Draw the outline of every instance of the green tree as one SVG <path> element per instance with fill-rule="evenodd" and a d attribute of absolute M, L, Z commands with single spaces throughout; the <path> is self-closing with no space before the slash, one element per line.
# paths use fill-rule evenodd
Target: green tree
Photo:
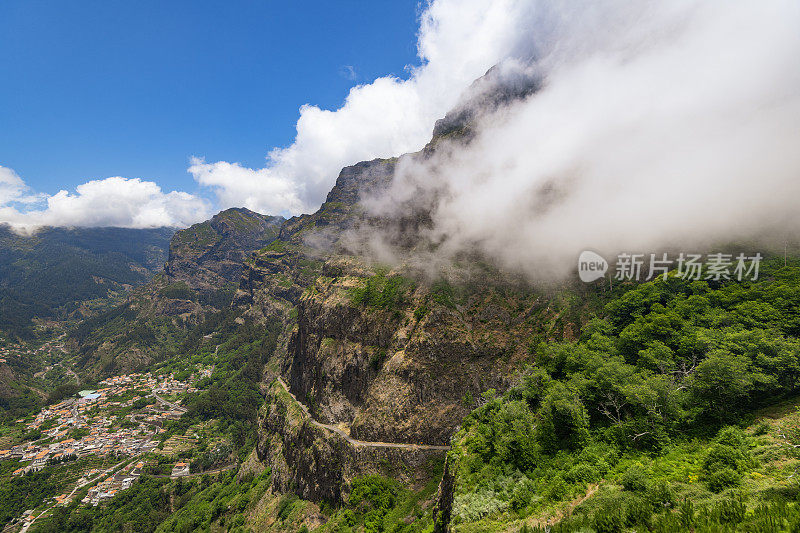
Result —
<path fill-rule="evenodd" d="M 713 350 L 697 367 L 693 375 L 692 384 L 692 391 L 705 408 L 706 414 L 718 420 L 728 419 L 737 413 L 753 388 L 753 377 L 749 371 L 749 362 L 746 357 L 721 350 Z"/>
<path fill-rule="evenodd" d="M 538 416 L 540 423 L 537 429 L 538 438 L 545 451 L 552 453 L 561 450 L 577 449 L 585 443 L 589 435 L 589 419 L 585 408 L 579 397 L 565 385 L 556 381 L 550 388 L 542 403 Z"/>

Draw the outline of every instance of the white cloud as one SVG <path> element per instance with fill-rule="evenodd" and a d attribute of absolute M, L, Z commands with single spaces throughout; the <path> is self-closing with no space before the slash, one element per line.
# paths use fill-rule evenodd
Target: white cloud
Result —
<path fill-rule="evenodd" d="M 455 105 L 468 85 L 493 66 L 510 57 L 531 55 L 535 44 L 527 37 L 534 21 L 549 12 L 528 0 L 434 0 L 425 4 L 421 14 L 418 41 L 419 66 L 409 67 L 410 75 L 406 80 L 388 76 L 352 88 L 341 108 L 332 112 L 309 104 L 301 108 L 294 141 L 289 147 L 271 149 L 264 168 L 252 169 L 224 161 L 208 162 L 201 158 L 192 158 L 189 171 L 200 185 L 215 191 L 217 210 L 240 205 L 263 213 L 286 214 L 313 211 L 322 202 L 342 167 L 378 157 L 390 157 L 419 149 L 429 140 L 434 122 Z M 186 224 L 208 214 L 201 200 L 184 193 L 162 193 L 154 183 L 111 177 L 78 186 L 76 193 L 62 191 L 50 197 L 35 197 L 47 203 L 46 209 L 22 212 L 0 201 L 0 219 L 20 225 L 58 224 L 93 225 L 109 224 L 140 227 L 162 224 Z M 0 195 L 16 195 L 16 202 L 23 201 L 19 181 L 7 181 L 0 190 Z"/>
<path fill-rule="evenodd" d="M 13 169 L 6 167 L 0 166 L 0 208 L 10 203 L 27 204 L 35 203 L 41 199 L 41 195 L 35 195 L 31 194 L 29 188 Z"/>
<path fill-rule="evenodd" d="M 450 259 L 465 251 L 479 250 L 504 266 L 540 278 L 552 273 L 563 274 L 573 268 L 579 251 L 588 248 L 604 252 L 658 252 L 661 247 L 685 248 L 746 239 L 772 240 L 794 239 L 800 226 L 797 204 L 800 193 L 800 62 L 800 34 L 795 26 L 800 17 L 800 4 L 790 0 L 763 3 L 685 0 L 659 3 L 594 2 L 594 10 L 549 18 L 549 41 L 540 42 L 538 61 L 544 77 L 544 88 L 510 110 L 484 119 L 477 137 L 466 147 L 454 146 L 429 160 L 402 164 L 392 192 L 371 205 L 376 215 L 405 215 L 414 204 L 440 193 L 432 208 L 433 227 L 428 236 L 438 243 L 438 258 Z"/>
<path fill-rule="evenodd" d="M 263 168 L 253 169 L 225 161 L 209 162 L 194 157 L 188 170 L 200 185 L 211 189 L 216 196 L 216 209 L 241 205 L 263 213 L 288 214 L 313 211 L 322 202 L 342 167 L 378 157 L 390 157 L 420 149 L 430 138 L 433 124 L 455 105 L 468 86 L 491 67 L 506 60 L 540 53 L 547 40 L 534 36 L 533 27 L 549 27 L 545 22 L 563 15 L 547 3 L 528 0 L 433 0 L 425 3 L 421 12 L 417 46 L 420 64 L 409 68 L 409 79 L 387 76 L 351 89 L 342 107 L 336 110 L 325 110 L 313 105 L 305 105 L 300 110 L 294 142 L 289 147 L 272 149 Z M 37 216 L 45 223 L 96 223 L 100 220 L 128 225 L 150 224 L 151 220 L 182 222 L 186 217 L 165 207 L 199 200 L 176 193 L 166 195 L 170 199 L 148 200 L 148 205 L 162 205 L 161 210 L 149 211 L 150 220 L 134 217 L 125 201 L 117 202 L 122 213 L 118 217 L 104 209 L 104 215 L 77 215 L 71 209 L 88 201 L 83 193 L 71 194 L 63 192 L 51 197 L 53 204 L 39 214 L 18 212 L 8 206 L 2 208 L 4 220 L 16 219 L 32 225 Z M 145 181 L 127 191 L 132 194 L 145 191 Z M 86 184 L 86 196 L 98 187 Z"/>
<path fill-rule="evenodd" d="M 272 149 L 263 169 L 249 169 L 236 163 L 220 162 L 207 163 L 201 159 L 193 159 L 189 170 L 200 184 L 214 189 L 221 207 L 244 206 L 257 211 L 274 214 L 293 214 L 316 209 L 332 186 L 342 167 L 378 157 L 390 157 L 419 149 L 429 140 L 434 122 L 452 108 L 468 85 L 494 65 L 510 57 L 531 55 L 537 44 L 529 35 L 535 21 L 552 15 L 549 9 L 528 0 L 435 0 L 427 5 L 421 16 L 418 49 L 421 65 L 412 69 L 408 80 L 384 76 L 369 84 L 353 87 L 341 109 L 331 111 L 308 105 L 301 107 L 295 141 L 290 147 Z"/>
<path fill-rule="evenodd" d="M 112 177 L 100 180 L 93 180 L 77 186 L 74 193 L 62 190 L 52 196 L 38 195 L 26 195 L 28 188 L 20 177 L 11 169 L 0 167 L 0 223 L 5 222 L 18 229 L 29 231 L 40 226 L 112 226 L 134 228 L 148 228 L 164 226 L 185 226 L 208 218 L 210 210 L 206 201 L 187 193 L 175 191 L 164 193 L 157 184 L 135 178 Z M 42 205 L 29 205 L 21 210 L 15 203 L 30 203 L 34 200 Z"/>

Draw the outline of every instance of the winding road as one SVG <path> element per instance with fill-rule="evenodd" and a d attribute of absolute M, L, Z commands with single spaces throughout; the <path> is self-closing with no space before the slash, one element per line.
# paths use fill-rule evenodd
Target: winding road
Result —
<path fill-rule="evenodd" d="M 187 474 L 182 476 L 162 475 L 152 475 L 149 477 L 160 478 L 169 478 L 173 479 L 182 478 L 191 478 L 208 474 L 211 475 L 220 473 L 229 470 L 239 467 L 237 463 L 232 463 L 221 467 L 206 471 L 199 472 Z"/>
<path fill-rule="evenodd" d="M 161 397 L 153 391 L 153 395 L 157 401 L 163 404 L 168 406 L 172 409 L 176 410 L 182 413 L 184 413 L 188 410 L 172 402 L 170 402 Z"/>
<path fill-rule="evenodd" d="M 354 446 L 358 446 L 378 448 L 395 448 L 413 450 L 438 450 L 445 451 L 450 449 L 450 446 L 436 445 L 422 445 L 403 443 L 398 443 L 376 442 L 356 440 L 339 428 L 333 425 L 322 423 L 314 419 L 306 406 L 295 397 L 281 377 L 277 377 L 277 381 L 298 405 L 306 416 L 310 419 L 312 425 L 334 432 L 343 438 L 349 443 Z"/>

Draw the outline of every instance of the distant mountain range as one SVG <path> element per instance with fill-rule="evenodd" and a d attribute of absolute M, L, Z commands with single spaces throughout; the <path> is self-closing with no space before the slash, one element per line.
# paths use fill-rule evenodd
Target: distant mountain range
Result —
<path fill-rule="evenodd" d="M 139 229 L 111 228 L 42 228 L 30 237 L 16 234 L 8 225 L 0 225 L 0 331 L 11 337 L 25 338 L 31 336 L 32 318 L 62 318 L 73 313 L 88 301 L 109 296 L 142 284 L 162 267 L 167 258 L 170 239 L 175 232 L 173 228 Z"/>

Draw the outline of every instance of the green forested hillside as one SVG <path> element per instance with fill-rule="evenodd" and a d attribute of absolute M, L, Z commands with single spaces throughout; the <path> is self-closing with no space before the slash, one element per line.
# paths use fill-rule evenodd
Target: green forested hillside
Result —
<path fill-rule="evenodd" d="M 545 524 L 545 517 L 556 518 L 590 495 L 559 528 L 564 531 L 679 530 L 718 531 L 722 526 L 749 531 L 778 531 L 800 521 L 800 509 L 795 502 L 800 487 L 794 474 L 798 464 L 794 446 L 800 443 L 796 415 L 783 416 L 779 422 L 761 419 L 765 409 L 800 394 L 800 261 L 784 266 L 783 259 L 769 262 L 758 282 L 689 282 L 673 277 L 623 289 L 585 329 L 576 343 L 542 343 L 534 348 L 536 363 L 521 373 L 518 384 L 502 395 L 488 390 L 456 436 L 449 458 L 456 479 L 451 523 L 456 531 L 516 530 Z M 774 529 L 763 525 L 775 521 Z"/>
<path fill-rule="evenodd" d="M 163 228 L 142 230 L 118 228 L 43 228 L 30 237 L 15 234 L 8 226 L 0 225 L 0 307 L 3 311 L 0 315 L 0 330 L 14 337 L 29 337 L 31 333 L 31 317 L 58 317 L 73 310 L 84 301 L 108 296 L 111 292 L 142 283 L 163 266 L 173 229 Z"/>
<path fill-rule="evenodd" d="M 229 308 L 240 281 L 246 258 L 254 251 L 272 242 L 279 232 L 284 218 L 264 215 L 241 208 L 231 208 L 217 214 L 209 220 L 176 232 L 169 242 L 169 254 L 162 272 L 155 276 L 145 285 L 127 293 L 124 301 L 114 308 L 103 311 L 82 322 L 68 334 L 68 343 L 79 355 L 76 364 L 79 370 L 104 375 L 144 368 L 155 360 L 161 360 L 178 354 L 185 355 L 199 346 L 196 334 L 207 318 Z M 204 334 L 212 333 L 214 329 L 204 328 Z M 183 347 L 184 340 L 193 344 Z"/>

